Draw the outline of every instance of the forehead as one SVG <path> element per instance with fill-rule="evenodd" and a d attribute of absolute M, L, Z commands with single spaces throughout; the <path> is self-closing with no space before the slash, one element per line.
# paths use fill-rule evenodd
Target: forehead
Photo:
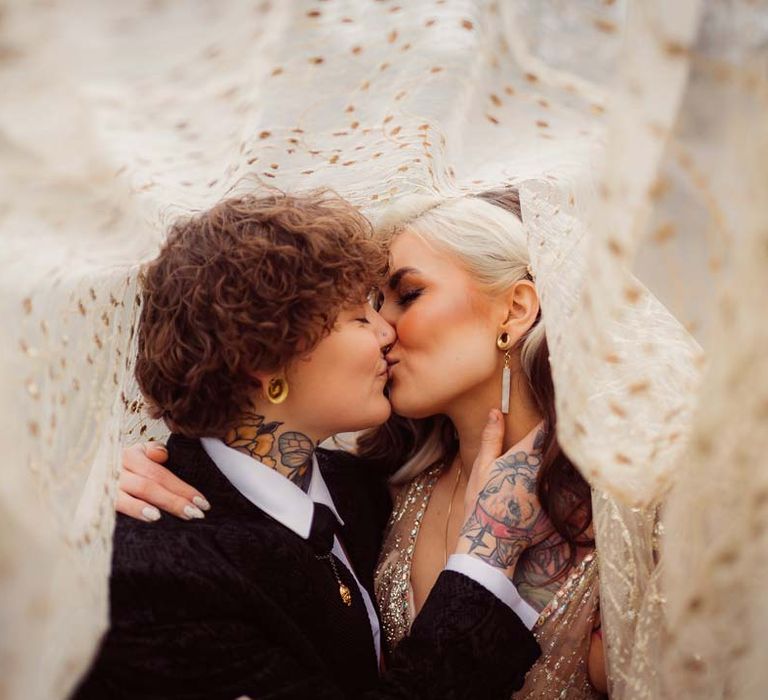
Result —
<path fill-rule="evenodd" d="M 440 249 L 411 230 L 407 229 L 394 238 L 390 246 L 390 268 L 393 273 L 401 268 L 415 268 L 422 273 L 429 275 L 438 274 L 466 274 L 456 259 L 447 252 Z"/>

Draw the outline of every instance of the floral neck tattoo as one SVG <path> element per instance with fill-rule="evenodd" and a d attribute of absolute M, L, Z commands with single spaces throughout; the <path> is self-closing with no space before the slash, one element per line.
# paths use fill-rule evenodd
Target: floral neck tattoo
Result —
<path fill-rule="evenodd" d="M 236 427 L 231 429 L 224 438 L 225 444 L 246 454 L 280 473 L 306 492 L 310 483 L 312 459 L 316 446 L 308 436 L 300 432 L 282 430 L 283 422 L 265 422 L 265 416 L 250 412 L 243 416 Z"/>

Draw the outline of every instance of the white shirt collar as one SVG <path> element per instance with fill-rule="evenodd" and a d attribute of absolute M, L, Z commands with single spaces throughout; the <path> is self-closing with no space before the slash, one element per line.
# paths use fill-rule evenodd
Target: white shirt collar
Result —
<path fill-rule="evenodd" d="M 225 444 L 218 438 L 201 438 L 201 444 L 208 455 L 224 475 L 237 490 L 257 507 L 304 539 L 308 539 L 310 532 L 315 502 L 321 503 L 329 507 L 343 526 L 344 523 L 336 508 L 318 465 L 316 456 L 313 455 L 309 488 L 306 493 L 287 478 L 255 459 Z"/>

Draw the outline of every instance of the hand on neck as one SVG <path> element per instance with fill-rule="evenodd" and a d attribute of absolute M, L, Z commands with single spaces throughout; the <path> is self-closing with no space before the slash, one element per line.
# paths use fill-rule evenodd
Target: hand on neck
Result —
<path fill-rule="evenodd" d="M 493 381 L 493 384 L 466 397 L 446 413 L 453 423 L 458 435 L 459 445 L 459 453 L 466 475 L 470 472 L 479 450 L 482 433 L 490 410 L 500 407 L 499 383 Z M 523 439 L 543 418 L 531 394 L 524 374 L 520 371 L 513 373 L 511 385 L 509 414 L 503 416 L 505 425 L 503 449 L 504 453 Z"/>
<path fill-rule="evenodd" d="M 246 454 L 283 475 L 304 491 L 308 489 L 312 472 L 313 456 L 319 440 L 310 436 L 308 431 L 298 429 L 288 416 L 270 415 L 268 410 L 255 408 L 242 416 L 237 426 L 228 431 L 223 440 L 225 444 Z M 274 410 L 274 414 L 283 413 Z"/>

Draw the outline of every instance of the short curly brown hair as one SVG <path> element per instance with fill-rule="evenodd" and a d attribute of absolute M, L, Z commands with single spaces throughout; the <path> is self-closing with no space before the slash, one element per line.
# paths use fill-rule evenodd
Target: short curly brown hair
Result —
<path fill-rule="evenodd" d="M 223 436 L 247 410 L 258 384 L 254 371 L 273 372 L 285 367 L 295 358 L 311 350 L 332 329 L 341 309 L 365 301 L 372 289 L 382 281 L 387 261 L 386 251 L 374 241 L 368 220 L 348 202 L 327 191 L 316 191 L 300 196 L 279 192 L 228 199 L 201 214 L 174 222 L 158 257 L 144 268 L 141 279 L 142 303 L 135 374 L 152 417 L 163 418 L 170 429 L 189 437 Z"/>

